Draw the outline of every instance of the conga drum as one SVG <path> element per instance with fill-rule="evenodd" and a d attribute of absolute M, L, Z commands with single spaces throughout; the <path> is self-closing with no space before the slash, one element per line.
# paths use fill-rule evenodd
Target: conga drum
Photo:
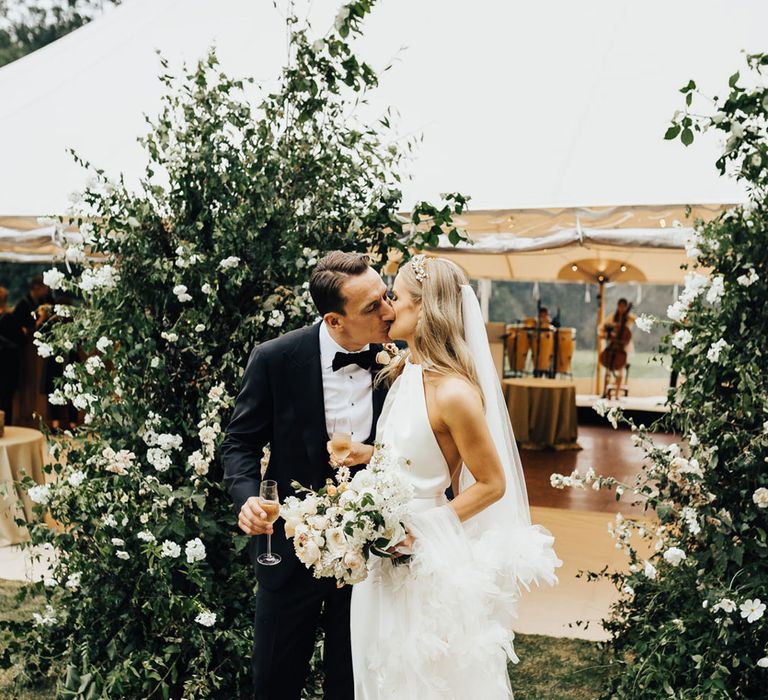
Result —
<path fill-rule="evenodd" d="M 550 372 L 553 366 L 554 356 L 555 330 L 550 326 L 543 326 L 532 330 L 531 354 L 533 359 L 534 371 L 538 374 Z"/>
<path fill-rule="evenodd" d="M 564 327 L 557 329 L 557 344 L 556 367 L 557 373 L 566 374 L 572 374 L 572 359 L 575 348 L 575 341 L 576 329 Z"/>
<path fill-rule="evenodd" d="M 507 324 L 506 332 L 507 334 L 507 355 L 510 371 L 517 374 L 522 373 L 525 369 L 526 360 L 530 347 L 530 341 L 527 329 L 524 324 L 520 323 Z"/>

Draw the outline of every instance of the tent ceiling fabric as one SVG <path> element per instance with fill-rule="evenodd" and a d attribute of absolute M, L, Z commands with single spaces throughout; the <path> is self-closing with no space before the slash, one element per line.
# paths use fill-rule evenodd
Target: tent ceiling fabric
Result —
<path fill-rule="evenodd" d="M 584 281 L 590 276 L 583 273 L 593 268 L 604 274 L 607 282 L 633 281 L 660 284 L 674 284 L 682 281 L 685 273 L 680 267 L 689 262 L 684 249 L 685 238 L 691 232 L 695 220 L 711 221 L 732 205 L 667 206 L 574 208 L 546 210 L 515 210 L 467 213 L 461 217 L 460 223 L 474 243 L 453 247 L 443 235 L 440 245 L 430 252 L 452 259 L 464 269 L 470 277 L 503 280 L 553 281 L 567 279 Z M 570 277 L 566 271 L 577 265 L 577 273 Z M 591 281 L 597 282 L 597 273 Z"/>
<path fill-rule="evenodd" d="M 456 189 L 473 197 L 473 207 L 551 208 L 562 205 L 740 201 L 744 193 L 734 181 L 719 177 L 713 165 L 720 147 L 713 133 L 703 134 L 691 150 L 662 140 L 671 114 L 683 105 L 678 89 L 694 77 L 706 94 L 717 94 L 743 62 L 741 51 L 764 50 L 764 27 L 768 25 L 768 4 L 761 0 L 740 0 L 737 23 L 731 0 L 645 0 L 594 0 L 589 3 L 555 0 L 521 4 L 482 0 L 470 3 L 420 2 L 379 2 L 366 23 L 366 36 L 357 43 L 361 56 L 381 71 L 381 86 L 359 110 L 364 119 L 378 119 L 390 104 L 400 113 L 399 132 L 424 137 L 404 183 L 404 207 Z M 130 187 L 138 182 L 146 156 L 135 140 L 147 130 L 143 115 L 157 115 L 161 98 L 159 49 L 175 74 L 183 63 L 198 60 L 215 42 L 223 70 L 234 76 L 253 76 L 270 90 L 286 57 L 284 17 L 286 1 L 248 0 L 124 0 L 121 5 L 67 36 L 0 69 L 0 217 L 55 215 L 65 211 L 69 194 L 82 188 L 87 177 L 67 152 L 71 148 L 116 179 L 122 172 Z M 298 12 L 309 6 L 313 29 L 320 36 L 331 26 L 340 0 L 298 0 Z M 696 16 L 696 32 L 689 31 L 691 16 Z"/>

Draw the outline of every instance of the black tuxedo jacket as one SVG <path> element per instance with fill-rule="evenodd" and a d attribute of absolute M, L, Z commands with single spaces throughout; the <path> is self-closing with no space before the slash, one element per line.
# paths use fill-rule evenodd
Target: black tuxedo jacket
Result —
<path fill-rule="evenodd" d="M 319 488 L 335 474 L 329 464 L 320 353 L 319 324 L 294 331 L 259 346 L 251 353 L 222 448 L 225 483 L 237 514 L 249 497 L 259 495 L 263 446 L 270 443 L 270 460 L 263 478 L 277 480 L 280 499 L 295 494 L 290 484 L 294 479 L 306 487 Z M 282 519 L 278 519 L 274 527 L 272 549 L 282 557 L 282 562 L 274 566 L 261 566 L 256 563 L 256 557 L 266 546 L 266 536 L 252 536 L 249 551 L 260 585 L 272 589 L 279 588 L 299 563 L 295 555 L 292 542 L 285 537 Z M 384 385 L 372 390 L 373 412 L 372 438 L 386 393 Z M 377 370 L 375 363 L 371 370 L 374 374 Z"/>

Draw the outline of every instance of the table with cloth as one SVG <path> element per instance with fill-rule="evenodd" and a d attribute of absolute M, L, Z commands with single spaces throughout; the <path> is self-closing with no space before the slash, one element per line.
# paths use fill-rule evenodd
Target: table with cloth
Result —
<path fill-rule="evenodd" d="M 523 449 L 543 449 L 550 448 L 558 450 L 581 449 L 577 441 L 578 436 L 575 382 L 568 380 L 528 377 L 507 379 L 502 382 L 504 394 L 516 440 Z"/>
<path fill-rule="evenodd" d="M 26 492 L 17 484 L 24 475 L 30 476 L 39 484 L 45 484 L 45 477 L 43 471 L 47 450 L 45 438 L 40 431 L 29 428 L 6 425 L 4 434 L 0 439 L 0 546 L 8 546 L 29 539 L 26 528 L 18 526 L 15 522 L 16 517 L 32 522 L 33 518 L 33 505 Z"/>

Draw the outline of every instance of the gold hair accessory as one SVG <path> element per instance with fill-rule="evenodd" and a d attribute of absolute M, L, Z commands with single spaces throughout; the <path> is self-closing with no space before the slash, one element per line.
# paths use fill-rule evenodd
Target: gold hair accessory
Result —
<path fill-rule="evenodd" d="M 416 277 L 419 282 L 423 283 L 428 276 L 425 266 L 426 256 L 422 254 L 419 254 L 412 257 L 410 261 Z"/>

